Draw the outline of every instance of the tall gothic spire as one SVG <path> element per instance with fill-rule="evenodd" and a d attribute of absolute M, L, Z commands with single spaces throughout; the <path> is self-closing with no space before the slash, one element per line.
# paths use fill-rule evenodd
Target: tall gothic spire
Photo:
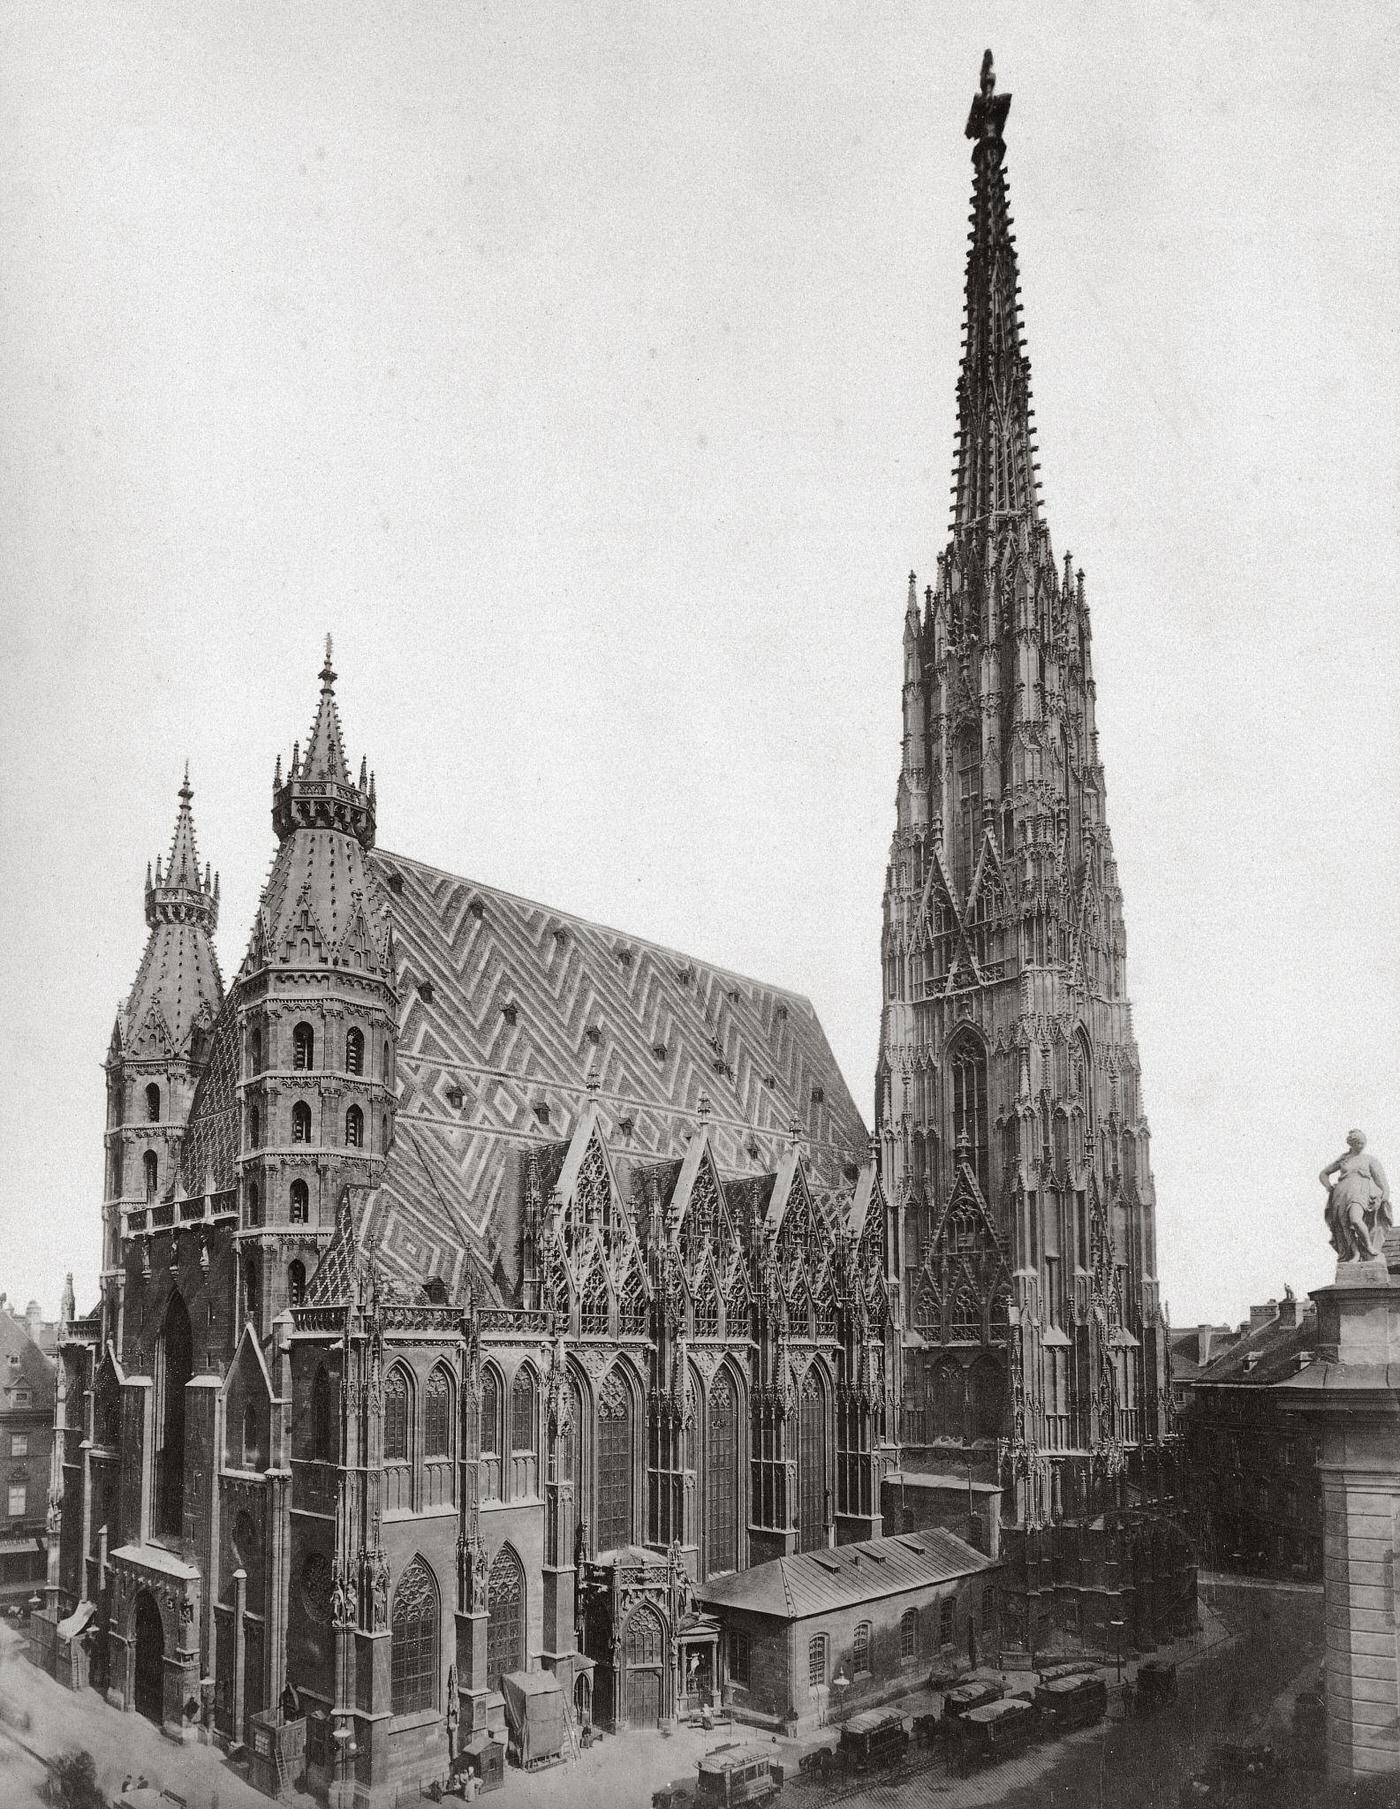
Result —
<path fill-rule="evenodd" d="M 118 1034 L 125 1053 L 143 1055 L 184 1051 L 194 1024 L 212 1021 L 223 1000 L 223 986 L 211 940 L 218 921 L 219 883 L 206 864 L 201 873 L 191 806 L 193 794 L 186 764 L 168 860 L 147 868 L 144 903 L 149 935 L 137 977 L 118 1018 Z"/>
<path fill-rule="evenodd" d="M 1022 517 L 1032 526 L 1038 515 L 1037 479 L 1031 428 L 1030 369 L 1022 341 L 1015 241 L 1008 205 L 1003 132 L 1012 97 L 996 94 L 991 50 L 984 55 L 980 85 L 966 124 L 966 136 L 973 141 L 974 177 L 965 291 L 964 346 L 959 379 L 953 532 L 958 540 L 970 535 L 982 542 L 1007 516 Z"/>
<path fill-rule="evenodd" d="M 280 841 L 285 839 L 298 827 L 329 827 L 352 833 L 366 850 L 375 844 L 375 798 L 373 781 L 362 764 L 361 783 L 357 786 L 351 781 L 333 688 L 337 675 L 332 666 L 332 641 L 327 635 L 324 662 L 320 672 L 320 695 L 304 759 L 295 745 L 287 780 L 282 781 L 280 757 L 274 782 L 273 821 Z"/>
<path fill-rule="evenodd" d="M 153 878 L 148 868 L 145 903 L 147 925 L 154 929 L 158 923 L 183 922 L 199 923 L 210 934 L 217 926 L 219 892 L 217 876 L 212 876 L 207 865 L 201 877 L 191 805 L 193 795 L 187 761 L 178 795 L 179 806 L 169 854 L 164 872 L 157 858 Z"/>

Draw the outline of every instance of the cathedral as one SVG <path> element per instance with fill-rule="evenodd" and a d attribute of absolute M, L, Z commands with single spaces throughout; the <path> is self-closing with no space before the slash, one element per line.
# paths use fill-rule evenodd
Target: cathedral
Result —
<path fill-rule="evenodd" d="M 934 1527 L 975 1566 L 996 1558 L 1000 1623 L 977 1621 L 1006 1650 L 1103 1642 L 1110 1615 L 1141 1645 L 1184 1623 L 1193 1581 L 1175 1524 L 1164 1327 L 1156 1295 L 1153 1193 L 1125 977 L 1122 908 L 1106 821 L 1083 577 L 1057 570 L 1038 502 L 998 94 L 988 61 L 970 119 L 974 180 L 952 538 L 922 599 L 910 579 L 897 823 L 886 884 L 876 1132 L 869 1136 L 807 999 L 381 848 L 374 774 L 347 758 L 328 641 L 310 733 L 272 778 L 273 861 L 239 967 L 226 987 L 214 949 L 219 883 L 199 857 L 187 774 L 168 855 L 146 873 L 147 946 L 107 1048 L 101 1302 L 84 1318 L 64 1299 L 43 1644 L 55 1670 L 184 1736 L 255 1748 L 275 1789 L 279 1735 L 301 1728 L 296 1774 L 334 1802 L 374 1803 L 498 1732 L 502 1680 L 547 1672 L 578 1722 L 645 1727 L 735 1690 L 746 1648 L 726 1634 L 718 1579 L 883 1539 Z M 984 1512 L 954 1524 L 945 1502 L 976 1493 Z"/>

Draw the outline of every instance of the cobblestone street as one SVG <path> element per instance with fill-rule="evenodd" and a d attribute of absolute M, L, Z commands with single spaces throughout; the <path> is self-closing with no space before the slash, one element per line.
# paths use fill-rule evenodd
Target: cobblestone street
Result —
<path fill-rule="evenodd" d="M 1204 1631 L 1194 1654 L 1182 1662 L 1178 1703 L 1150 1720 L 1123 1722 L 1112 1687 L 1110 1719 L 1098 1726 L 966 1779 L 952 1776 L 941 1754 L 919 1748 L 899 1771 L 860 1785 L 815 1786 L 797 1774 L 798 1746 L 777 1742 L 790 1778 L 781 1800 L 790 1809 L 822 1809 L 838 1802 L 852 1809 L 879 1809 L 936 1800 L 952 1809 L 1004 1803 L 1008 1809 L 1175 1809 L 1181 1781 L 1202 1763 L 1215 1739 L 1271 1738 L 1282 1745 L 1296 1687 L 1314 1672 L 1320 1654 L 1321 1596 L 1315 1592 L 1203 1581 Z M 96 1756 L 100 1783 L 114 1797 L 125 1776 L 142 1773 L 150 1780 L 152 1809 L 164 1809 L 157 1792 L 165 1789 L 194 1809 L 254 1809 L 265 1802 L 213 1748 L 173 1746 L 139 1715 L 113 1712 L 92 1692 L 74 1697 L 28 1663 L 21 1637 L 7 1627 L 0 1630 L 0 1801 L 8 1809 L 38 1802 L 39 1759 L 84 1746 Z M 527 1809 L 646 1809 L 653 1790 L 672 1778 L 694 1777 L 697 1758 L 726 1735 L 680 1726 L 668 1737 L 655 1733 L 605 1739 L 578 1759 L 528 1776 L 511 1770 L 498 1802 Z M 1324 1799 L 1320 1779 L 1294 1771 L 1275 1785 L 1270 1803 L 1301 1809 Z M 900 1703 L 909 1712 L 927 1712 L 933 1700 L 921 1691 Z M 14 1723 L 15 1715 L 30 1717 L 27 1731 Z"/>

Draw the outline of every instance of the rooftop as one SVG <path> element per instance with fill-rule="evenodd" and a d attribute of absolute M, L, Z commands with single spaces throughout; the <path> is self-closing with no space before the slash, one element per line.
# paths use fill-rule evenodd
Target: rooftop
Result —
<path fill-rule="evenodd" d="M 779 1558 L 697 1586 L 696 1596 L 707 1606 L 736 1608 L 786 1619 L 800 1619 L 835 1609 L 969 1576 L 994 1567 L 994 1562 L 945 1529 L 925 1530 Z"/>

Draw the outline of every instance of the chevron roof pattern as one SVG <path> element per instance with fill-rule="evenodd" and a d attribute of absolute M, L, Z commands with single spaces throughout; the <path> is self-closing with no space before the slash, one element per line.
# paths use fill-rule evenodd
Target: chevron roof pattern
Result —
<path fill-rule="evenodd" d="M 796 1128 L 815 1185 L 848 1193 L 867 1152 L 867 1133 L 809 1000 L 651 943 L 381 850 L 368 862 L 390 903 L 400 1004 L 395 1133 L 384 1178 L 362 1228 L 362 1242 L 406 1280 L 441 1274 L 455 1292 L 468 1271 L 499 1300 L 513 1299 L 518 1285 L 524 1160 L 566 1140 L 588 1099 L 596 1099 L 608 1146 L 631 1160 L 680 1158 L 707 1098 L 712 1146 L 724 1175 L 757 1177 L 776 1170 Z"/>

